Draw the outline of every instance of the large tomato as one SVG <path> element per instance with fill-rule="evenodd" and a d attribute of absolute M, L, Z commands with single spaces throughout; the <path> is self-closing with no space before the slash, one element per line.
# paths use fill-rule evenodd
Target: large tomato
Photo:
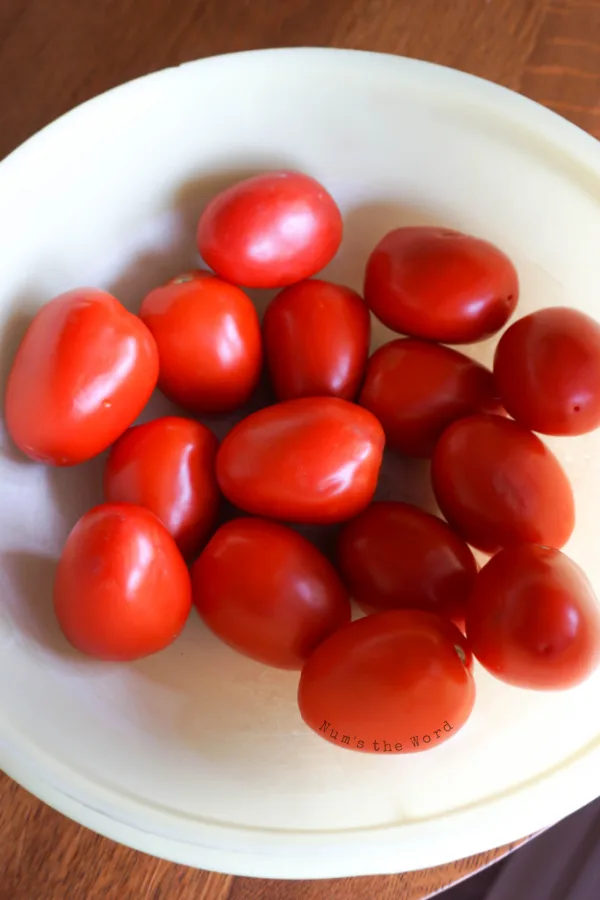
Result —
<path fill-rule="evenodd" d="M 396 502 L 373 503 L 354 519 L 343 526 L 339 536 L 337 558 L 340 571 L 354 598 L 365 611 L 408 608 L 417 608 L 437 613 L 462 625 L 469 594 L 475 582 L 477 567 L 472 551 L 442 520 L 406 503 Z"/>
<path fill-rule="evenodd" d="M 193 598 L 200 615 L 213 632 L 235 649 L 265 664 L 287 669 L 300 668 L 317 646 L 335 630 L 350 621 L 350 604 L 347 592 L 332 565 L 308 540 L 283 525 L 261 519 L 243 518 L 228 522 L 217 531 L 192 568 Z"/>
<path fill-rule="evenodd" d="M 33 459 L 60 466 L 80 463 L 98 454 L 106 448 L 135 420 L 146 404 L 156 384 L 158 375 L 158 354 L 152 335 L 139 319 L 130 313 L 110 294 L 90 288 L 83 288 L 59 295 L 41 308 L 32 321 L 18 350 L 9 376 L 5 400 L 5 417 L 9 433 L 21 450 Z"/>
<path fill-rule="evenodd" d="M 388 754 L 417 752 L 437 746 L 459 731 L 471 714 L 475 698 L 475 685 L 471 671 L 466 661 L 465 639 L 456 628 L 436 615 L 418 610 L 392 610 L 357 620 L 332 635 L 317 648 L 302 670 L 298 694 L 299 709 L 303 719 L 318 735 L 338 746 L 370 753 Z"/>
<path fill-rule="evenodd" d="M 351 401 L 356 397 L 363 378 L 368 354 L 370 337 L 370 314 L 362 298 L 349 288 L 319 280 L 307 280 L 283 290 L 270 304 L 264 317 L 263 330 L 266 357 L 276 395 L 281 401 L 301 397 L 332 395 Z"/>
<path fill-rule="evenodd" d="M 258 383 L 262 364 L 262 342 L 258 317 L 252 302 L 238 287 L 202 272 L 185 274 L 150 292 L 143 301 L 139 314 L 156 339 L 160 360 L 160 372 L 158 385 L 165 395 L 185 409 L 199 414 L 229 412 L 246 402 Z"/>
<path fill-rule="evenodd" d="M 478 660 L 495 676 L 514 685 L 537 689 L 564 689 L 580 683 L 600 664 L 600 606 L 589 582 L 579 566 L 558 550 L 531 544 L 524 544 L 505 549 L 496 555 L 481 571 L 469 603 L 466 623 L 468 638 Z"/>
<path fill-rule="evenodd" d="M 157 652 L 170 644 L 182 630 L 191 608 L 191 583 L 186 565 L 173 539 L 155 516 L 146 509 L 128 504 L 106 504 L 92 509 L 81 518 L 69 535 L 57 568 L 54 589 L 54 607 L 59 624 L 69 642 L 81 652 L 100 659 L 119 661 L 136 659 Z"/>
<path fill-rule="evenodd" d="M 123 502 L 137 504 L 151 510 L 164 524 L 186 558 L 197 554 L 214 524 L 218 508 L 219 494 L 214 465 L 219 442 L 210 430 L 198 422 L 178 417 L 165 417 L 128 429 L 112 448 L 106 464 L 104 476 L 104 494 L 107 502 Z"/>
<path fill-rule="evenodd" d="M 541 433 L 557 435 L 578 435 L 592 430 L 600 426 L 600 325 L 592 318 L 573 309 L 559 307 L 540 310 L 522 318 L 506 330 L 497 347 L 494 364 L 494 376 L 504 404 L 509 414 L 527 427 Z"/>
<path fill-rule="evenodd" d="M 486 241 L 450 229 L 422 226 L 401 228 L 388 233 L 371 253 L 367 265 L 364 290 L 366 301 L 376 316 L 392 330 L 412 336 L 453 344 L 469 343 L 483 339 L 495 333 L 507 322 L 517 303 L 519 290 L 517 274 L 512 263 L 502 251 Z"/>
<path fill-rule="evenodd" d="M 198 248 L 206 263 L 220 276 L 232 282 L 249 287 L 262 288 L 283 287 L 310 277 L 322 269 L 335 255 L 342 239 L 342 221 L 340 211 L 332 198 L 321 184 L 304 174 L 288 171 L 278 171 L 263 174 L 241 181 L 219 194 L 207 205 L 200 218 L 197 233 Z"/>
<path fill-rule="evenodd" d="M 445 428 L 455 420 L 479 412 L 500 412 L 493 374 L 482 365 L 461 353 L 444 346 L 421 340 L 408 338 L 393 341 L 377 349 L 368 362 L 365 381 L 359 399 L 360 404 L 371 411 L 383 425 L 388 446 L 406 455 L 424 457 L 431 456 L 436 442 Z"/>
<path fill-rule="evenodd" d="M 432 463 L 432 475 L 434 491 L 443 514 L 450 524 L 469 544 L 491 554 L 508 545 L 525 542 L 539 543 L 559 548 L 565 544 L 573 531 L 575 514 L 572 488 L 556 457 L 534 434 L 513 421 L 498 416 L 478 415 L 457 421 L 445 431 L 436 446 Z"/>
<path fill-rule="evenodd" d="M 383 454 L 384 434 L 379 422 L 366 410 L 337 398 L 321 397 L 292 400 L 260 410 L 237 424 L 223 440 L 217 456 L 217 478 L 222 491 L 233 504 L 248 512 L 285 521 L 324 524 L 342 521 L 355 515 L 372 501 Z"/>

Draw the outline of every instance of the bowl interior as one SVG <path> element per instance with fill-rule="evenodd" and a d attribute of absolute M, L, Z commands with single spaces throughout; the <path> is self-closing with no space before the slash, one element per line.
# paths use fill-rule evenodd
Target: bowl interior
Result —
<path fill-rule="evenodd" d="M 332 191 L 345 216 L 345 242 L 324 276 L 360 289 L 366 256 L 388 229 L 405 224 L 441 224 L 469 231 L 499 244 L 516 262 L 522 287 L 518 316 L 544 305 L 569 304 L 600 318 L 600 174 L 581 160 L 589 145 L 574 131 L 523 101 L 465 77 L 416 64 L 355 54 L 300 51 L 214 60 L 164 72 L 97 99 L 40 134 L 0 166 L 0 378 L 3 384 L 18 342 L 35 309 L 56 293 L 84 283 L 108 289 L 135 310 L 148 289 L 198 262 L 194 244 L 195 222 L 207 198 L 239 177 L 273 168 L 295 168 L 316 176 Z M 71 470 L 50 470 L 21 458 L 0 424 L 0 680 L 0 759 L 12 773 L 16 759 L 120 821 L 194 843 L 201 828 L 222 846 L 241 844 L 260 832 L 262 844 L 317 834 L 324 843 L 392 825 L 427 826 L 468 807 L 484 810 L 493 798 L 511 793 L 561 767 L 597 740 L 600 674 L 572 692 L 545 695 L 509 688 L 478 670 L 478 699 L 472 719 L 456 739 L 429 753 L 384 759 L 343 752 L 319 740 L 303 726 L 295 705 L 297 674 L 274 671 L 241 657 L 214 639 L 193 613 L 182 637 L 166 652 L 130 665 L 99 664 L 77 656 L 60 636 L 50 607 L 56 557 L 76 518 L 101 499 L 102 458 Z M 577 530 L 567 549 L 600 588 L 596 519 L 600 505 L 600 432 L 582 438 L 550 440 L 572 480 L 577 498 Z M 434 509 L 426 465 L 388 459 L 379 496 L 407 498 Z M 397 852 L 398 868 L 442 861 L 435 839 L 422 854 Z M 175 410 L 163 397 L 156 396 L 143 419 Z M 468 348 L 480 360 L 490 363 L 495 341 Z M 315 875 L 317 866 L 299 854 L 296 874 Z M 376 325 L 373 345 L 389 340 L 391 333 Z M 261 310 L 269 295 L 258 292 L 254 297 Z M 214 420 L 212 425 L 219 434 L 229 423 Z M 521 834 L 521 823 L 513 818 L 513 838 Z"/>

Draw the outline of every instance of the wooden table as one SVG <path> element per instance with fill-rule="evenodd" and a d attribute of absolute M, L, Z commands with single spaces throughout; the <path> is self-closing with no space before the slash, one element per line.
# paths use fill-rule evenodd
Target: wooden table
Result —
<path fill-rule="evenodd" d="M 600 0 L 282 0 L 2 0 L 0 7 L 0 158 L 45 124 L 82 101 L 136 76 L 200 56 L 254 48 L 301 45 L 322 45 L 368 49 L 424 58 L 480 75 L 530 96 L 600 137 Z M 315 900 L 321 898 L 352 900 L 414 900 L 428 896 L 508 852 L 513 845 L 435 869 L 390 877 L 290 883 L 244 879 L 191 870 L 153 859 L 116 845 L 62 818 L 0 775 L 0 900 L 176 900 Z"/>

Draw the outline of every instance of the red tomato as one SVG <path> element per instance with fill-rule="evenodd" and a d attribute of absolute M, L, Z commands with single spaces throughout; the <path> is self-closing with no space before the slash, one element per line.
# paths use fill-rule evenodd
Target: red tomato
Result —
<path fill-rule="evenodd" d="M 585 680 L 600 663 L 600 607 L 589 582 L 580 567 L 558 550 L 531 544 L 509 547 L 496 555 L 481 571 L 469 604 L 467 616 L 467 634 L 477 659 L 494 675 L 508 683 L 526 688 L 555 690 L 568 688 Z"/>
<path fill-rule="evenodd" d="M 220 413 L 232 411 L 247 401 L 258 383 L 262 364 L 262 348 L 259 319 L 252 302 L 240 289 L 216 277 L 186 273 L 147 295 L 141 306 L 139 316 L 155 337 L 160 359 L 159 387 L 167 397 L 182 407 L 195 413 Z"/>
<path fill-rule="evenodd" d="M 357 620 L 335 633 L 319 646 L 303 668 L 299 685 L 298 700 L 300 712 L 306 724 L 322 737 L 338 746 L 365 752 L 386 754 L 418 752 L 439 745 L 458 732 L 470 715 L 475 701 L 475 685 L 470 669 L 465 663 L 465 638 L 450 623 L 433 614 L 417 610 L 392 610 Z"/>
<path fill-rule="evenodd" d="M 406 503 L 398 502 L 373 503 L 354 519 L 343 526 L 338 539 L 338 563 L 340 571 L 353 596 L 362 608 L 368 611 L 391 609 L 416 608 L 437 613 L 462 625 L 469 594 L 475 582 L 477 566 L 471 550 L 442 520 Z"/>
<path fill-rule="evenodd" d="M 410 456 L 428 457 L 432 455 L 436 442 L 445 428 L 455 420 L 475 413 L 500 411 L 494 379 L 490 371 L 470 358 L 447 347 L 415 339 L 399 339 L 380 347 L 368 361 L 365 381 L 359 399 L 360 404 L 371 411 L 380 421 L 386 434 L 386 442 L 389 447 Z"/>
<path fill-rule="evenodd" d="M 405 227 L 392 231 L 383 238 L 371 254 L 367 264 L 364 292 L 367 303 L 376 316 L 392 330 L 417 337 L 454 344 L 468 343 L 486 338 L 499 330 L 507 321 L 515 309 L 519 291 L 517 272 L 508 257 L 494 245 L 469 235 L 438 227 Z"/>
<path fill-rule="evenodd" d="M 38 461 L 61 466 L 80 463 L 102 452 L 135 420 L 146 404 L 156 384 L 158 375 L 158 356 L 155 343 L 147 328 L 112 296 L 100 290 L 82 288 L 59 295 L 41 308 L 32 321 L 18 350 L 9 376 L 5 399 L 5 416 L 8 430 L 13 440 L 26 455 Z"/>
<path fill-rule="evenodd" d="M 254 514 L 294 522 L 325 524 L 342 521 L 360 512 L 372 500 L 382 459 L 384 435 L 379 422 L 366 410 L 337 398 L 322 397 L 292 400 L 258 411 L 237 424 L 224 439 L 217 456 L 217 478 L 224 495 L 239 508 Z"/>
<path fill-rule="evenodd" d="M 573 531 L 575 514 L 573 493 L 568 479 L 555 456 L 535 435 L 513 421 L 496 416 L 478 415 L 457 421 L 444 432 L 435 449 L 432 466 L 433 487 L 442 512 L 450 524 L 469 544 L 491 554 L 506 545 L 525 542 L 540 543 L 556 547 L 563 547 Z"/>
<path fill-rule="evenodd" d="M 286 669 L 299 669 L 317 646 L 335 630 L 350 621 L 350 604 L 347 592 L 332 565 L 309 541 L 287 527 L 261 519 L 242 518 L 228 522 L 217 531 L 192 568 L 193 600 L 203 620 L 214 633 L 235 649 L 265 664 Z"/>
<path fill-rule="evenodd" d="M 363 378 L 368 354 L 370 337 L 370 314 L 361 297 L 349 288 L 319 280 L 308 280 L 284 289 L 270 304 L 266 312 L 263 324 L 266 357 L 277 398 L 283 400 L 314 396 L 335 396 L 352 401 L 356 396 Z"/>
<path fill-rule="evenodd" d="M 220 276 L 234 283 L 257 288 L 283 287 L 312 276 L 323 268 L 335 255 L 342 239 L 342 221 L 339 209 L 324 187 L 312 178 L 298 172 L 278 171 L 252 177 L 235 184 L 215 197 L 201 214 L 197 234 L 198 248 L 206 263 Z"/>
<path fill-rule="evenodd" d="M 210 430 L 198 422 L 178 417 L 165 417 L 129 429 L 112 448 L 106 466 L 104 476 L 104 493 L 106 501 L 132 503 L 150 509 L 162 522 L 174 539 L 183 555 L 188 558 L 199 552 L 215 522 L 219 501 L 219 494 L 214 465 L 219 442 Z"/>
<path fill-rule="evenodd" d="M 156 517 L 148 510 L 130 504 L 105 504 L 92 509 L 81 518 L 69 536 L 58 565 L 54 588 L 54 608 L 60 627 L 71 644 L 83 653 L 105 660 L 122 661 L 144 657 L 168 646 L 181 632 L 191 608 L 191 584 L 187 567 L 172 538 Z"/>
<path fill-rule="evenodd" d="M 523 425 L 541 433 L 557 435 L 579 435 L 590 431 L 600 426 L 600 325 L 592 318 L 573 309 L 559 307 L 540 310 L 517 321 L 503 335 L 497 347 L 494 364 L 494 373 L 497 385 L 507 411 Z"/>

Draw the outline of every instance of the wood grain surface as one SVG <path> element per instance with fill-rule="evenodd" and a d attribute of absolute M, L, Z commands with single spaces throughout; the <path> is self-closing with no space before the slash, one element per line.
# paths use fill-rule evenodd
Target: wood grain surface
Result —
<path fill-rule="evenodd" d="M 0 159 L 42 126 L 79 103 L 131 78 L 201 56 L 262 47 L 316 45 L 376 50 L 426 59 L 474 73 L 526 94 L 600 138 L 600 0 L 51 0 L 0 0 Z M 414 900 L 427 897 L 508 852 L 513 845 L 435 869 L 395 876 L 294 883 L 236 878 L 192 870 L 147 857 L 92 834 L 47 808 L 6 778 L 0 775 L 0 900 L 235 900 Z"/>

